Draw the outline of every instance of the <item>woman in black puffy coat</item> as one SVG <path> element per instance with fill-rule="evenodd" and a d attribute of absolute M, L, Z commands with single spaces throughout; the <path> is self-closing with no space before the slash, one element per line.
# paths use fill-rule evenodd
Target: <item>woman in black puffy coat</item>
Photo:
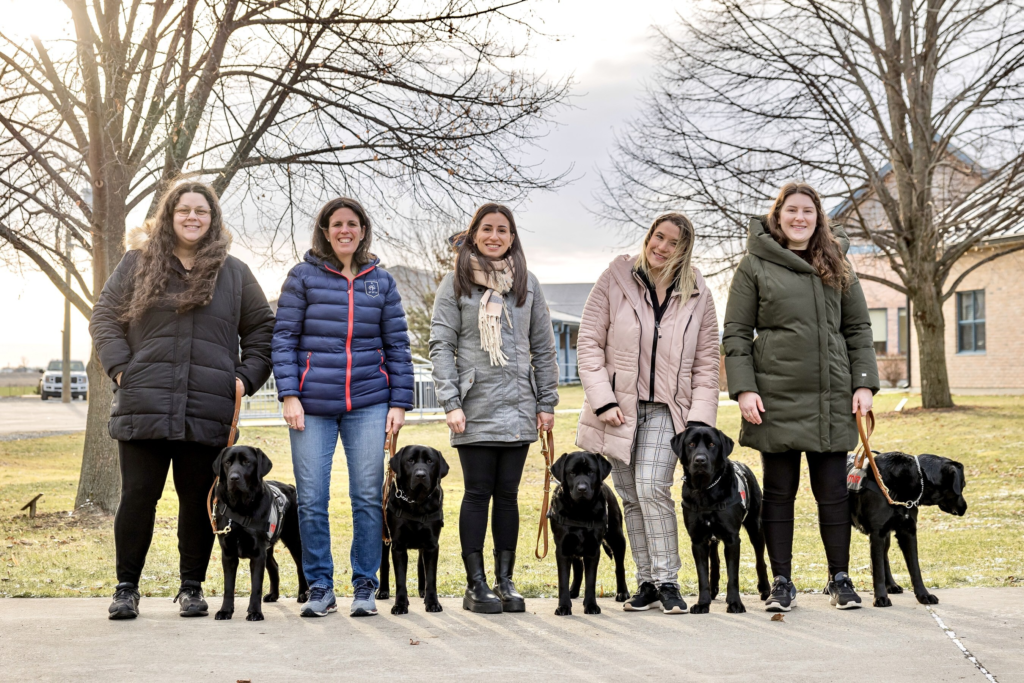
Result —
<path fill-rule="evenodd" d="M 227 254 L 231 241 L 215 191 L 202 183 L 184 183 L 171 188 L 164 196 L 139 248 L 128 251 L 108 280 L 93 311 L 89 327 L 103 368 L 113 381 L 114 396 L 108 432 L 118 443 L 122 490 L 114 527 L 118 583 L 108 615 L 114 620 L 138 616 L 139 582 L 152 537 L 156 510 L 171 463 L 179 502 L 178 527 L 181 585 L 177 598 L 183 616 L 205 616 L 208 608 L 201 591 L 214 539 L 204 503 L 214 478 L 212 462 L 227 443 L 238 391 L 251 394 L 261 387 L 271 373 L 270 352 L 274 318 L 264 293 L 246 264 Z"/>

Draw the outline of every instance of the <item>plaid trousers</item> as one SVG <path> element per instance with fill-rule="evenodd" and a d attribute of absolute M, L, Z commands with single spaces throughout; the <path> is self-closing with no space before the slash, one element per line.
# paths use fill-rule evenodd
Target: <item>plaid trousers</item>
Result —
<path fill-rule="evenodd" d="M 681 565 L 678 547 L 677 519 L 671 491 L 677 459 L 669 444 L 675 432 L 670 412 L 666 404 L 640 401 L 638 405 L 638 423 L 633 445 L 631 461 L 629 465 L 613 459 L 612 477 L 615 488 L 623 502 L 625 520 L 633 558 L 637 566 L 637 583 L 651 582 L 658 586 L 662 584 L 679 584 L 678 575 Z"/>

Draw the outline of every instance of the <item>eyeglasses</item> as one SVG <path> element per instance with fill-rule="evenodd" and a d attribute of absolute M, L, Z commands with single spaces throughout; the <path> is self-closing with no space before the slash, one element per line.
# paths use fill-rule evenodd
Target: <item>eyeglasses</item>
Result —
<path fill-rule="evenodd" d="M 209 216 L 211 212 L 209 210 L 202 208 L 188 209 L 190 208 L 179 208 L 174 211 L 175 215 L 181 218 L 188 218 L 193 213 L 195 213 L 196 217 L 201 219 Z"/>

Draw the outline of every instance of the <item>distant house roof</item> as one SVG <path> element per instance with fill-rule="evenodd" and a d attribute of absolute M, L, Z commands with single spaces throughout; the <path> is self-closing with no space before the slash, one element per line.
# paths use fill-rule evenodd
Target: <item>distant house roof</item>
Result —
<path fill-rule="evenodd" d="M 572 283 L 568 284 L 541 284 L 547 304 L 551 310 L 552 319 L 555 319 L 556 311 L 569 317 L 573 320 L 564 319 L 563 322 L 579 322 L 583 309 L 594 283 Z"/>

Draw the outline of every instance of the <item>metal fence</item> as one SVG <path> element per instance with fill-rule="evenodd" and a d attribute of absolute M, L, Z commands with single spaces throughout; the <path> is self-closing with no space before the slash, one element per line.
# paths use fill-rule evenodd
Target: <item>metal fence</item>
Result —
<path fill-rule="evenodd" d="M 282 404 L 278 401 L 276 383 L 272 375 L 265 384 L 254 395 L 243 398 L 240 414 L 240 419 L 267 419 L 282 418 Z M 414 363 L 414 407 L 412 412 L 416 412 L 420 414 L 441 412 L 441 408 L 437 401 L 431 376 L 432 365 L 428 363 Z"/>

